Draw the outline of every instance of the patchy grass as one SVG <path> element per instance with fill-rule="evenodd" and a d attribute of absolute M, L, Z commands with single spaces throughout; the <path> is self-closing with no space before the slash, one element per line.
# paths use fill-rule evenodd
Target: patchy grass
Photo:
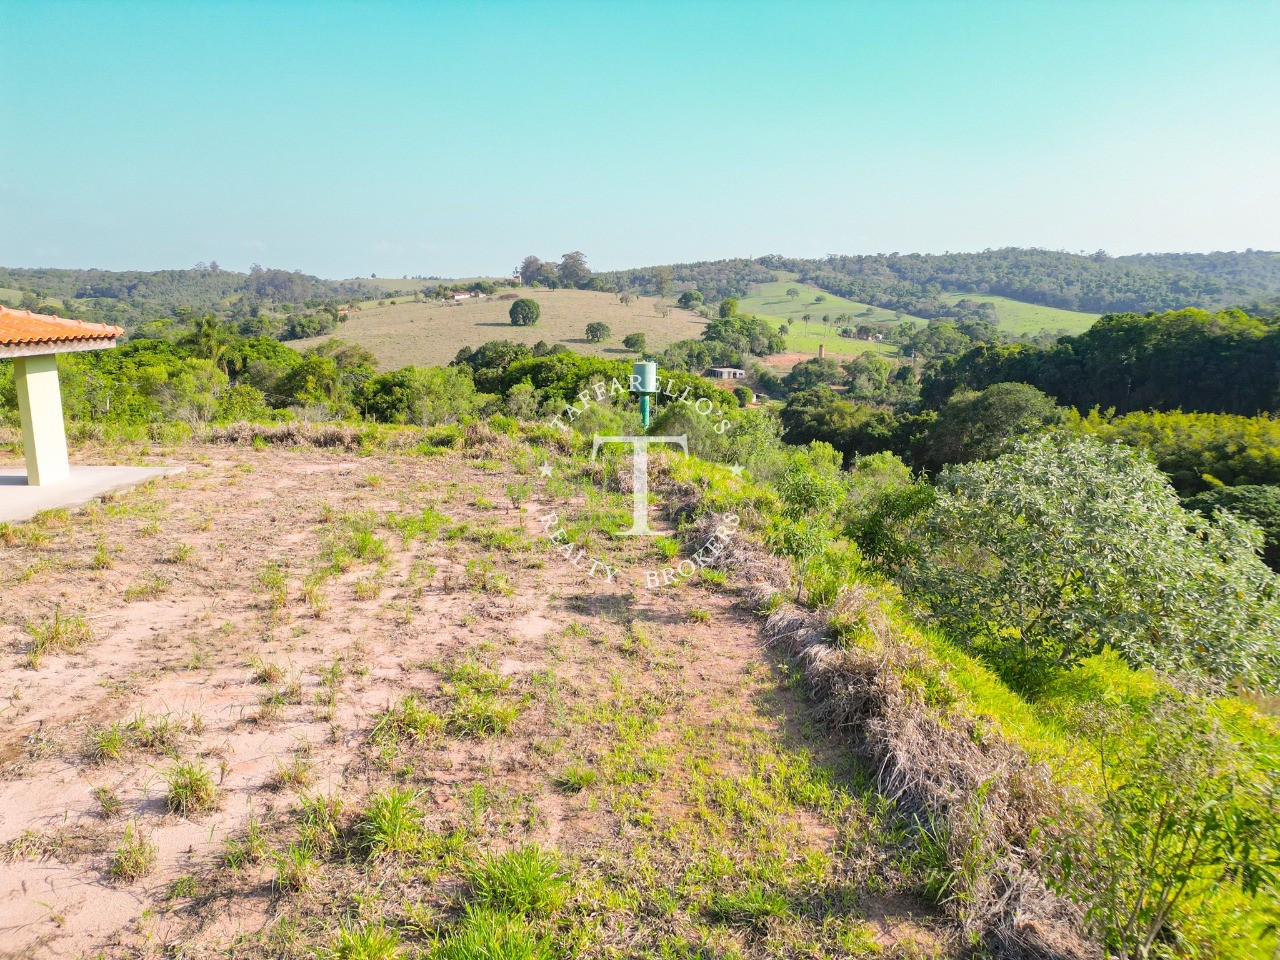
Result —
<path fill-rule="evenodd" d="M 91 763 L 77 783 L 111 783 L 92 828 L 116 831 L 92 859 L 60 851 L 45 863 L 68 882 L 92 882 L 130 816 L 138 816 L 134 840 L 168 845 L 191 825 L 155 807 L 157 793 L 175 814 L 196 818 L 216 804 L 218 837 L 192 842 L 194 862 L 158 863 L 135 901 L 93 936 L 137 953 L 231 952 L 248 960 L 383 953 L 410 958 L 839 957 L 900 948 L 905 955 L 945 955 L 946 938 L 915 874 L 900 868 L 902 836 L 845 750 L 823 733 L 788 675 L 762 651 L 758 629 L 719 575 L 656 595 L 585 580 L 526 525 L 552 487 L 536 471 L 551 452 L 533 447 L 470 450 L 457 427 L 428 433 L 406 430 L 393 456 L 374 437 L 331 449 L 249 444 L 175 448 L 174 457 L 193 463 L 180 497 L 161 484 L 142 503 L 130 496 L 65 520 L 45 544 L 11 546 L 18 570 L 46 557 L 52 568 L 83 569 L 98 543 L 108 543 L 125 585 L 156 575 L 174 578 L 153 630 L 139 635 L 114 576 L 94 576 L 94 642 L 112 653 L 102 664 L 76 657 L 52 671 L 11 673 L 23 687 L 0 731 L 30 733 L 28 703 L 42 705 L 50 760 L 24 759 L 16 777 L 48 777 L 51 763 Z M 676 539 L 643 543 L 611 535 L 628 521 L 626 496 L 593 488 L 584 472 L 553 490 L 592 549 L 640 566 L 679 555 Z M 0 595 L 12 623 L 26 623 L 53 609 L 51 578 L 36 577 Z M 226 909 L 263 914 L 252 935 L 226 935 Z M 181 909 L 181 934 L 158 931 L 151 916 Z M 278 495 L 253 497 L 277 485 L 289 488 L 297 508 L 281 514 Z M 378 596 L 353 603 L 360 581 L 376 582 Z M 193 547 L 186 564 L 171 564 L 175 541 Z M 252 484 L 236 467 L 252 464 Z"/>
<path fill-rule="evenodd" d="M 65 616 L 56 610 L 53 617 L 46 621 L 29 623 L 27 629 L 30 640 L 26 650 L 27 665 L 34 669 L 39 667 L 43 658 L 51 654 L 76 651 L 91 639 L 91 634 L 88 624 L 81 615 Z"/>

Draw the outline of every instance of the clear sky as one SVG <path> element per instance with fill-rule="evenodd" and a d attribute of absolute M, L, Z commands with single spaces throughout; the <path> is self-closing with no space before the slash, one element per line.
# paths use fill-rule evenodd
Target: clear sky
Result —
<path fill-rule="evenodd" d="M 550 258 L 581 248 L 595 269 L 739 256 L 968 250 L 1007 244 L 1124 252 L 1280 247 L 1280 2 L 1266 2 L 776 2 L 97 3 L 0 0 L 0 129 L 0 265 L 156 269 L 212 260 L 239 270 L 254 262 L 327 276 L 507 274 L 527 252 Z"/>

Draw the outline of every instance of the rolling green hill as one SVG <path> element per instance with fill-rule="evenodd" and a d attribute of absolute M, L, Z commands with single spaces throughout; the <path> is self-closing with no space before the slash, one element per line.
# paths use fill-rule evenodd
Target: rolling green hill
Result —
<path fill-rule="evenodd" d="M 808 326 L 814 333 L 822 330 L 821 316 L 828 315 L 834 319 L 845 314 L 849 319 L 838 325 L 855 325 L 859 323 L 923 321 L 908 315 L 898 316 L 895 311 L 881 308 L 825 292 L 814 286 L 785 278 L 777 282 L 753 285 L 749 296 L 739 300 L 739 312 L 793 322 L 793 329 Z M 798 295 L 792 298 L 787 295 L 789 289 L 797 289 Z M 802 319 L 807 313 L 812 319 L 807 325 Z"/>
<path fill-rule="evenodd" d="M 745 314 L 754 314 L 778 326 L 785 322 L 790 323 L 787 345 L 789 352 L 817 355 L 819 345 L 825 345 L 828 353 L 849 356 L 871 351 L 886 353 L 896 352 L 895 345 L 841 337 L 838 329 L 863 323 L 889 323 L 926 322 L 914 317 L 897 317 L 894 312 L 826 293 L 819 288 L 787 278 L 775 282 L 753 285 L 748 296 L 739 300 L 739 311 Z M 793 298 L 787 295 L 788 289 L 795 289 L 799 294 Z M 822 323 L 822 316 L 832 317 L 829 325 Z"/>
<path fill-rule="evenodd" d="M 994 304 L 996 312 L 998 328 L 1011 335 L 1034 334 L 1047 331 L 1055 332 L 1061 330 L 1071 334 L 1080 333 L 1089 328 L 1097 320 L 1099 315 L 1039 305 L 988 294 L 944 294 L 940 297 L 944 302 L 952 304 L 967 300 Z"/>

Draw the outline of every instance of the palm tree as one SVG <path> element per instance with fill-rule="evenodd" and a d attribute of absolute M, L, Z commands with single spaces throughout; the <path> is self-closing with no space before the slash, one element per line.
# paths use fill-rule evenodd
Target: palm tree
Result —
<path fill-rule="evenodd" d="M 225 325 L 211 312 L 197 319 L 190 339 L 195 354 L 201 358 L 211 360 L 226 373 L 226 365 L 224 355 L 228 345 Z"/>

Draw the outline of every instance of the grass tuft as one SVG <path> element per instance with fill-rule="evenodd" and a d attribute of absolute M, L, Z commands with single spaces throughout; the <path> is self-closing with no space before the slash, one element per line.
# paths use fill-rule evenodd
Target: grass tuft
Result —
<path fill-rule="evenodd" d="M 43 657 L 50 653 L 74 651 L 90 639 L 90 629 L 82 616 L 64 616 L 59 612 L 55 611 L 53 618 L 45 623 L 30 623 L 27 628 L 31 641 L 26 652 L 28 666 L 33 669 L 38 668 Z"/>
<path fill-rule="evenodd" d="M 447 936 L 433 954 L 433 960 L 551 960 L 555 955 L 548 940 L 538 937 L 524 918 L 494 911 L 469 907 L 463 919 Z"/>
<path fill-rule="evenodd" d="M 495 910 L 524 915 L 543 916 L 558 912 L 564 906 L 568 896 L 568 882 L 557 855 L 536 845 L 529 845 L 504 853 L 488 857 L 470 871 L 468 878 L 475 904 Z"/>
<path fill-rule="evenodd" d="M 779 893 L 767 890 L 762 885 L 754 885 L 740 892 L 715 895 L 707 911 L 712 920 L 724 924 L 758 927 L 764 925 L 770 918 L 784 918 L 792 915 L 787 898 Z"/>
<path fill-rule="evenodd" d="M 329 960 L 397 960 L 403 956 L 399 933 L 394 929 L 379 923 L 350 927 L 344 926 L 340 929 L 337 939 L 328 954 Z"/>
<path fill-rule="evenodd" d="M 166 775 L 168 785 L 167 808 L 171 811 L 185 817 L 207 811 L 214 807 L 217 801 L 217 790 L 211 774 L 202 763 L 190 761 L 179 761 Z"/>
<path fill-rule="evenodd" d="M 157 846 L 145 837 L 136 824 L 130 823 L 126 827 L 121 846 L 113 853 L 110 869 L 111 880 L 122 883 L 131 883 L 149 874 L 156 866 L 158 851 Z"/>
<path fill-rule="evenodd" d="M 374 794 L 371 798 L 359 827 L 361 839 L 370 856 L 408 853 L 418 845 L 422 836 L 422 813 L 417 804 L 418 795 L 404 788 L 393 788 Z"/>
<path fill-rule="evenodd" d="M 598 778 L 597 772 L 592 768 L 580 763 L 575 763 L 567 766 L 555 779 L 555 784 L 563 791 L 567 793 L 577 793 L 593 785 Z"/>

